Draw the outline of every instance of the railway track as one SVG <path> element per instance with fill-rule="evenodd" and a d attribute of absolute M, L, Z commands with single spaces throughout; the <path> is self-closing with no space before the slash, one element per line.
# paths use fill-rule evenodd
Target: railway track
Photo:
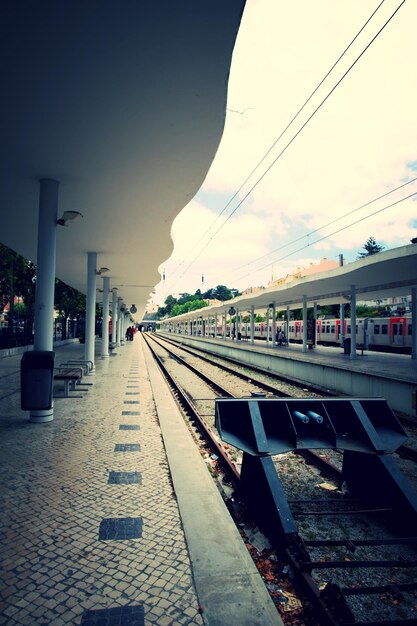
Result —
<path fill-rule="evenodd" d="M 226 371 L 250 382 L 257 384 L 260 392 L 269 393 L 277 397 L 299 396 L 316 397 L 334 397 L 334 393 L 327 389 L 307 384 L 303 381 L 290 380 L 284 376 L 265 371 L 255 367 L 249 368 L 232 359 L 209 356 L 198 349 L 182 346 L 180 342 L 164 337 L 163 342 L 170 345 L 184 353 L 196 357 L 209 364 L 216 365 Z M 396 454 L 403 459 L 417 463 L 417 420 L 405 415 L 397 415 L 398 419 L 403 426 L 408 429 L 410 438 L 414 445 L 403 444 L 397 449 Z M 408 474 L 407 466 L 399 462 Z M 154 334 L 151 339 L 156 340 Z"/>
<path fill-rule="evenodd" d="M 301 587 L 316 615 L 315 622 L 311 615 L 303 616 L 305 624 L 383 624 L 387 625 L 416 623 L 417 615 L 417 539 L 413 536 L 398 534 L 398 526 L 402 525 L 392 507 L 379 507 L 353 497 L 347 489 L 342 476 L 343 454 L 335 450 L 303 450 L 273 456 L 273 464 L 282 485 L 291 516 L 296 522 L 296 532 L 285 533 L 276 546 L 278 563 L 282 558 L 287 564 L 285 569 Z M 241 491 L 242 452 L 222 442 L 214 426 L 214 406 L 218 397 L 255 397 L 263 395 L 267 398 L 287 397 L 292 394 L 304 398 L 321 397 L 318 391 L 280 381 L 265 381 L 262 376 L 249 371 L 236 373 L 237 366 L 224 370 L 217 359 L 194 362 L 197 358 L 196 351 L 187 349 L 185 358 L 178 347 L 166 346 L 164 341 L 152 337 L 152 347 L 163 370 L 169 370 L 170 381 L 186 411 L 209 439 L 212 455 L 218 458 L 226 475 L 225 482 L 231 481 Z M 276 591 L 277 603 L 285 622 L 285 602 L 277 588 L 286 584 L 278 575 L 278 582 L 268 583 L 273 596 Z M 410 474 L 416 476 L 415 462 L 407 459 Z M 392 528 L 393 520 L 397 528 Z"/>

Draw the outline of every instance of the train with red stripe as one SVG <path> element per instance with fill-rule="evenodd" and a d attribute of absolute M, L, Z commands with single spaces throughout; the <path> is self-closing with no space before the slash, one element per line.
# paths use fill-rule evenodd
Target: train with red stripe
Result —
<path fill-rule="evenodd" d="M 356 345 L 375 351 L 406 353 L 411 353 L 412 341 L 412 326 L 411 315 L 406 314 L 398 316 L 365 318 L 356 318 Z M 308 320 L 309 327 L 307 336 L 311 337 L 311 324 L 315 333 L 315 342 L 319 345 L 340 346 L 343 340 L 351 337 L 351 318 L 345 318 L 343 337 L 340 318 L 324 317 L 316 319 L 315 326 L 313 320 Z M 280 330 L 286 335 L 286 339 L 291 343 L 302 343 L 303 337 L 303 320 L 291 320 L 288 324 L 288 336 L 287 332 L 287 324 L 281 320 L 276 321 L 276 332 Z M 256 322 L 254 326 L 254 338 L 264 340 L 268 338 L 272 342 L 272 324 L 270 320 L 268 333 L 266 322 Z M 250 339 L 250 322 L 240 322 L 238 329 L 241 339 Z M 223 335 L 223 328 L 218 325 L 217 332 L 218 337 Z M 228 323 L 225 334 L 230 337 L 230 325 Z M 232 334 L 235 334 L 235 325 L 232 323 Z"/>

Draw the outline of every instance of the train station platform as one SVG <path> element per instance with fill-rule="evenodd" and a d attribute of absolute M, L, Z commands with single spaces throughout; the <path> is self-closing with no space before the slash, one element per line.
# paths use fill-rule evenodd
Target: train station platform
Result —
<path fill-rule="evenodd" d="M 206 625 L 213 626 L 261 626 L 283 623 L 218 492 L 171 395 L 139 334 L 133 342 L 127 342 L 109 359 L 96 358 L 96 374 L 82 379 L 90 384 L 54 401 L 54 421 L 41 424 L 28 422 L 28 414 L 20 409 L 20 354 L 0 359 L 0 409 L 1 533 L 0 624 L 38 626 L 86 625 L 165 626 Z M 56 348 L 56 363 L 83 357 L 83 346 L 75 343 Z"/>
<path fill-rule="evenodd" d="M 249 341 L 243 340 L 236 342 L 226 339 L 173 334 L 168 332 L 159 332 L 162 336 L 179 341 L 190 346 L 201 347 L 216 355 L 234 359 L 243 364 L 255 366 L 298 381 L 303 381 L 332 392 L 359 397 L 382 397 L 386 399 L 393 410 L 412 416 L 416 416 L 417 370 L 417 361 L 409 355 L 377 352 L 357 349 L 357 358 L 353 359 L 339 347 L 316 346 L 303 353 L 301 344 L 290 343 L 286 346 L 272 346 L 272 342 L 267 346 L 265 341 L 256 340 L 252 346 Z"/>

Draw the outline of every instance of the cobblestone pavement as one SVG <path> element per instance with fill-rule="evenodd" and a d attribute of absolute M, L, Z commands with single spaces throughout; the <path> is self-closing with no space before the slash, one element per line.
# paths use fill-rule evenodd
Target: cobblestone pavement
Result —
<path fill-rule="evenodd" d="M 44 424 L 28 423 L 28 414 L 20 411 L 20 356 L 0 359 L 0 462 L 2 505 L 0 512 L 1 538 L 0 624 L 42 626 L 114 624 L 167 626 L 203 624 L 192 581 L 190 564 L 144 361 L 142 345 L 138 338 L 120 348 L 117 355 L 105 360 L 96 359 L 96 375 L 88 378 L 94 384 L 81 393 L 84 398 L 56 398 L 54 421 Z M 83 358 L 83 346 L 72 344 L 56 350 L 56 363 L 71 358 Z"/>

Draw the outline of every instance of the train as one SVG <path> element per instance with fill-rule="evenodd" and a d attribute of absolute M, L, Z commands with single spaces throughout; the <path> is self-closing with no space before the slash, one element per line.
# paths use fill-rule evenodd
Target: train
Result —
<path fill-rule="evenodd" d="M 412 343 L 412 326 L 411 315 L 406 314 L 401 316 L 362 318 L 356 318 L 356 344 L 368 350 L 403 353 L 411 353 Z M 341 318 L 332 318 L 324 316 L 317 319 L 314 326 L 314 320 L 308 320 L 309 325 L 308 334 L 310 341 L 314 343 L 311 332 L 315 333 L 315 344 L 329 346 L 340 346 L 343 340 L 351 338 L 351 318 L 345 318 L 343 337 L 341 331 Z M 282 331 L 289 343 L 302 343 L 303 337 L 303 320 L 291 320 L 288 324 L 288 334 L 287 330 L 287 323 L 280 320 L 276 322 L 276 332 Z M 267 335 L 272 342 L 272 325 L 270 321 L 268 334 L 266 322 L 256 322 L 254 326 L 254 339 L 267 340 Z M 238 330 L 241 339 L 250 339 L 250 322 L 240 322 Z M 217 336 L 223 336 L 222 326 L 217 326 Z M 226 335 L 230 337 L 230 323 L 226 328 Z M 232 335 L 235 331 L 235 325 L 232 323 Z"/>

